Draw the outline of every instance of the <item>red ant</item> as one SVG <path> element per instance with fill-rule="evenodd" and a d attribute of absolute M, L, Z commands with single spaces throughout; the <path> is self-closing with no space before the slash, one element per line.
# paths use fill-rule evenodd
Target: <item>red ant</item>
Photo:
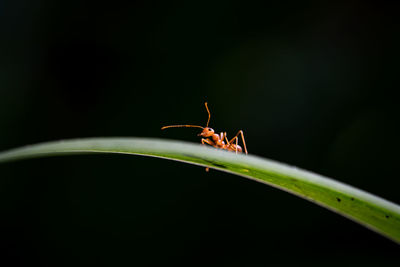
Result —
<path fill-rule="evenodd" d="M 216 134 L 212 128 L 208 127 L 211 115 L 208 107 L 207 102 L 205 102 L 205 106 L 208 113 L 208 119 L 206 127 L 195 125 L 171 125 L 162 127 L 161 130 L 168 128 L 181 127 L 192 127 L 199 128 L 203 129 L 201 133 L 197 135 L 205 138 L 200 139 L 203 145 L 207 144 L 214 147 L 230 151 L 235 151 L 237 155 L 237 153 L 242 153 L 242 147 L 238 143 L 238 136 L 241 135 L 245 153 L 248 154 L 245 141 L 244 135 L 242 130 L 238 131 L 238 132 L 232 139 L 228 141 L 226 132 L 221 132 L 220 135 Z M 210 170 L 206 167 L 206 171 Z"/>

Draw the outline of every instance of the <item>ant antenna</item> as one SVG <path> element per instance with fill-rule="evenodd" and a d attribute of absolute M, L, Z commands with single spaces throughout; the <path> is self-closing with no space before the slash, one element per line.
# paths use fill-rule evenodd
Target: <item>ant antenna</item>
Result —
<path fill-rule="evenodd" d="M 208 119 L 206 127 L 204 127 L 196 125 L 174 125 L 164 126 L 160 129 L 163 130 L 169 128 L 187 127 L 189 127 L 199 128 L 203 129 L 208 127 L 210 119 L 210 112 L 208 108 L 207 102 L 205 102 L 205 106 L 208 113 Z"/>
<path fill-rule="evenodd" d="M 211 117 L 210 112 L 208 108 L 207 102 L 205 102 L 205 106 L 207 110 L 208 114 L 208 119 L 206 127 L 208 127 L 210 119 L 210 115 Z"/>
<path fill-rule="evenodd" d="M 196 125 L 168 125 L 170 126 L 165 126 L 160 129 L 163 130 L 167 128 L 182 127 L 191 127 L 204 129 L 204 127 Z"/>

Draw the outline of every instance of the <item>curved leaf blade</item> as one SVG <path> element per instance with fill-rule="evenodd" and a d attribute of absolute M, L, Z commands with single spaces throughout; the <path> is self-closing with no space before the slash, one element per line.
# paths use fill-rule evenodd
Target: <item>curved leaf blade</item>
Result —
<path fill-rule="evenodd" d="M 151 156 L 184 162 L 212 168 L 238 175 L 273 186 L 308 200 L 329 209 L 381 234 L 400 244 L 400 206 L 356 188 L 323 176 L 273 161 L 250 155 L 237 154 L 212 148 L 184 142 L 146 138 L 86 138 L 42 143 L 14 149 L 0 153 L 0 162 L 4 162 L 37 157 L 89 153 L 118 153 Z"/>

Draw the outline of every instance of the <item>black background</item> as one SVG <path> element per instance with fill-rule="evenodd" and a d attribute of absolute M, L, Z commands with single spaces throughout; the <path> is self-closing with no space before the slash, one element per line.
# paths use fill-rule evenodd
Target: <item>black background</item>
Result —
<path fill-rule="evenodd" d="M 212 1 L 20 1 L 0 1 L 0 150 L 32 143 L 68 138 L 99 136 L 143 136 L 199 142 L 196 129 L 172 129 L 160 132 L 160 126 L 179 123 L 205 124 L 207 117 L 203 102 L 208 101 L 212 113 L 211 126 L 232 136 L 239 128 L 244 130 L 250 153 L 295 165 L 340 180 L 400 204 L 398 166 L 399 162 L 398 89 L 400 36 L 397 5 L 389 1 Z M 325 209 L 286 193 L 242 178 L 185 164 L 157 159 L 118 155 L 87 155 L 82 156 L 36 159 L 0 165 L 0 265 L 5 266 L 69 266 L 74 265 L 141 266 L 399 266 L 399 247 L 391 241 Z"/>

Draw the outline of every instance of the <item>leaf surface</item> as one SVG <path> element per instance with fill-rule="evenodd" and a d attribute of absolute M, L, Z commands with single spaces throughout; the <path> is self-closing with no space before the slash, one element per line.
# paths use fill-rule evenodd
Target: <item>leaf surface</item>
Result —
<path fill-rule="evenodd" d="M 37 157 L 90 153 L 118 153 L 148 156 L 174 160 L 212 168 L 245 177 L 280 189 L 296 195 L 329 209 L 387 237 L 400 244 L 400 206 L 356 188 L 323 176 L 270 160 L 251 155 L 238 154 L 200 145 L 178 141 L 165 140 L 146 138 L 85 138 L 50 142 L 37 144 L 0 152 L 0 162 L 5 162 Z"/>

